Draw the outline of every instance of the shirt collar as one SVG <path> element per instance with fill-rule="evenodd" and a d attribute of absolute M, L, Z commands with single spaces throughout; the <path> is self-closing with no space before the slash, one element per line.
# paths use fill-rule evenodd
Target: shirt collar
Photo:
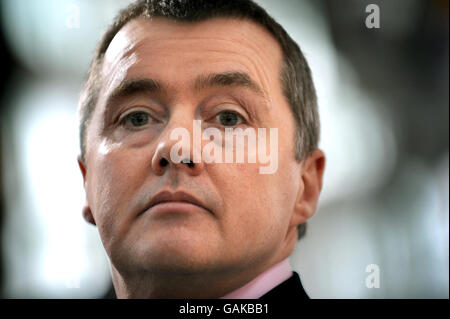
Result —
<path fill-rule="evenodd" d="M 243 286 L 229 293 L 220 299 L 257 299 L 259 298 L 292 276 L 292 269 L 289 262 L 288 258 L 284 259 L 284 260 L 273 266 L 259 275 L 251 281 Z"/>

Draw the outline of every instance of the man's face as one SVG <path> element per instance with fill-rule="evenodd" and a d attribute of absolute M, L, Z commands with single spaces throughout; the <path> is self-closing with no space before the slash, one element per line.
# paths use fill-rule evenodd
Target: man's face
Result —
<path fill-rule="evenodd" d="M 295 124 L 288 105 L 282 93 L 280 81 L 282 54 L 278 43 L 262 28 L 251 22 L 232 19 L 217 19 L 191 24 L 170 21 L 165 19 L 137 19 L 126 24 L 113 40 L 106 53 L 102 71 L 103 84 L 98 103 L 88 130 L 85 185 L 88 206 L 98 227 L 103 244 L 114 266 L 121 271 L 151 269 L 155 271 L 181 271 L 186 272 L 236 270 L 268 264 L 289 256 L 295 242 L 293 212 L 302 184 L 301 175 L 302 165 L 295 160 Z M 193 166 L 170 162 L 170 149 L 177 141 L 170 138 L 171 130 L 184 127 L 193 136 L 193 120 L 202 120 L 202 129 L 214 127 L 222 131 L 227 127 L 278 129 L 278 168 L 274 174 L 260 174 L 261 163 L 197 163 Z M 191 207 L 169 211 L 148 209 L 151 199 L 161 191 L 188 193 L 199 200 L 204 208 Z M 253 83 L 206 81 L 216 74 L 244 73 Z M 124 90 L 125 84 L 150 79 L 144 83 Z"/>

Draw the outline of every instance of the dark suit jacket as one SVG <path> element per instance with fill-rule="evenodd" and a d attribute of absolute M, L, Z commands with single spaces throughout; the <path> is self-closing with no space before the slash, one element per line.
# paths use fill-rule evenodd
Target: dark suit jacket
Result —
<path fill-rule="evenodd" d="M 299 307 L 305 310 L 306 303 L 304 302 L 308 301 L 309 297 L 306 293 L 303 287 L 298 273 L 294 272 L 291 277 L 262 296 L 259 300 L 268 305 L 269 309 L 267 314 L 269 318 L 295 319 L 305 317 L 299 311 Z"/>
<path fill-rule="evenodd" d="M 298 273 L 294 272 L 293 271 L 293 275 L 288 279 L 272 289 L 261 297 L 260 296 L 260 300 L 264 301 L 287 300 L 285 299 L 296 300 L 304 300 L 309 299 L 309 297 L 304 290 Z M 115 299 L 116 297 L 112 283 L 110 288 L 106 294 L 101 298 L 108 299 Z"/>
<path fill-rule="evenodd" d="M 287 299 L 294 300 L 305 300 L 310 298 L 306 293 L 303 287 L 298 273 L 294 272 L 293 271 L 293 275 L 288 279 L 272 289 L 261 297 L 260 299 L 264 301 L 283 300 Z"/>

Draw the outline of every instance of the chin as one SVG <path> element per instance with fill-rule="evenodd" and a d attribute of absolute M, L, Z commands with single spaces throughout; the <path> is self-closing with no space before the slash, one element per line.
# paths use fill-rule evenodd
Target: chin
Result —
<path fill-rule="evenodd" d="M 217 259 L 220 258 L 220 250 L 212 247 L 211 242 L 206 241 L 198 236 L 189 236 L 178 233 L 171 236 L 166 236 L 163 238 L 156 238 L 153 235 L 151 239 L 141 238 L 140 242 L 135 244 L 135 248 L 126 254 L 129 260 L 133 260 L 142 267 L 159 272 L 179 272 L 183 273 L 196 272 L 209 269 L 213 265 L 217 263 Z"/>

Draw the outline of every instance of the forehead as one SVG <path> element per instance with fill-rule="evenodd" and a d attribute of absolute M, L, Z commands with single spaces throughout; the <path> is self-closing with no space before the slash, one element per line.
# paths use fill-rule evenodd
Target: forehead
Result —
<path fill-rule="evenodd" d="M 161 79 L 177 86 L 200 74 L 207 72 L 239 71 L 246 72 L 265 89 L 269 89 L 274 86 L 279 86 L 279 75 L 282 58 L 281 48 L 273 36 L 262 27 L 251 21 L 229 18 L 217 18 L 201 22 L 178 22 L 162 18 L 147 19 L 139 18 L 128 22 L 117 34 L 112 41 L 106 52 L 102 70 L 103 76 L 106 82 L 103 88 L 107 90 L 126 78 L 139 77 L 149 77 Z"/>

